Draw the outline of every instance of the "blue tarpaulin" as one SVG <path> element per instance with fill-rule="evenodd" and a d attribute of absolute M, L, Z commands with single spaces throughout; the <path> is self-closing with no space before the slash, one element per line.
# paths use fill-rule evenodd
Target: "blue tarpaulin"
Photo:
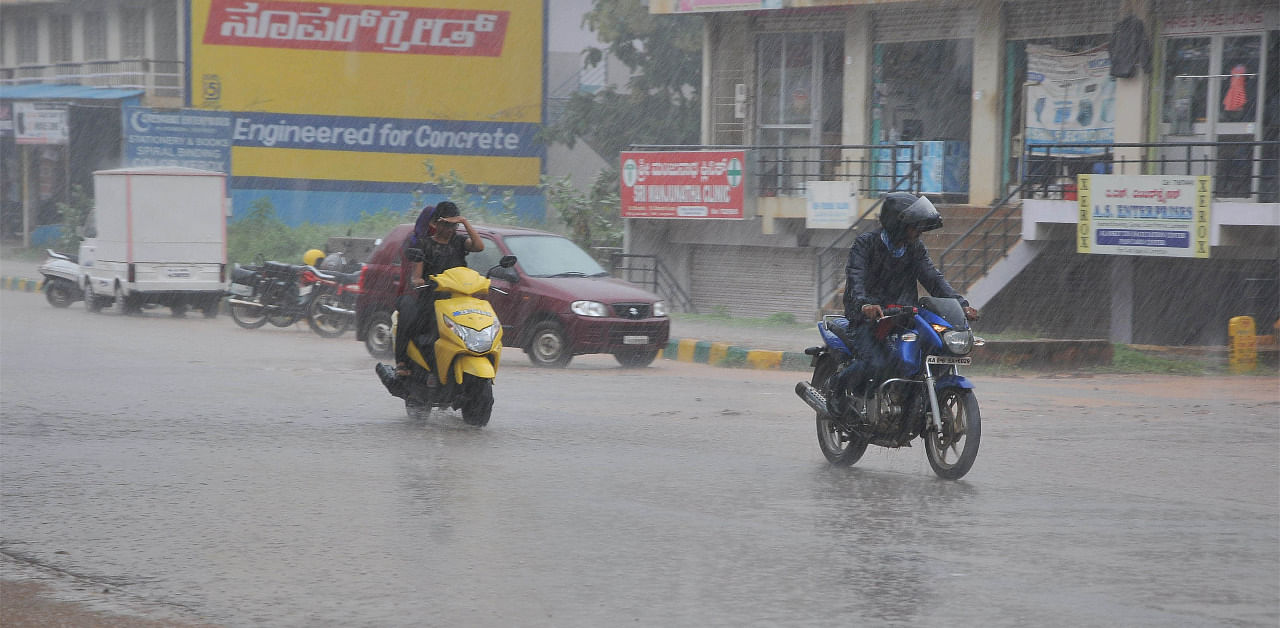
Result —
<path fill-rule="evenodd" d="M 0 100 L 55 100 L 98 99 L 119 100 L 135 98 L 142 95 L 144 91 L 140 89 L 128 88 L 112 88 L 77 85 L 33 84 L 24 85 L 0 85 Z"/>

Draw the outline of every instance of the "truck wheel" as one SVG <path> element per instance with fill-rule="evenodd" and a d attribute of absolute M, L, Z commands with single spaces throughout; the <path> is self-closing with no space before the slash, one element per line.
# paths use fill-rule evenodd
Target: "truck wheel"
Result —
<path fill-rule="evenodd" d="M 367 328 L 365 343 L 367 351 L 375 358 L 384 359 L 393 357 L 394 351 L 394 337 L 392 331 L 391 315 L 386 312 L 377 312 L 371 316 Z"/>
<path fill-rule="evenodd" d="M 563 368 L 570 362 L 573 357 L 567 337 L 561 325 L 553 321 L 544 321 L 534 326 L 528 346 L 525 350 L 534 365 L 545 367 Z"/>
<path fill-rule="evenodd" d="M 186 317 L 185 316 L 189 308 L 188 304 L 184 302 L 176 303 L 171 306 L 171 313 L 173 317 L 178 318 Z"/>
<path fill-rule="evenodd" d="M 110 299 L 97 296 L 93 291 L 92 282 L 87 282 L 85 289 L 85 299 L 86 311 L 92 313 L 99 313 L 110 300 Z"/>
<path fill-rule="evenodd" d="M 47 302 L 55 308 L 67 308 L 71 303 L 75 301 L 75 289 L 73 284 L 67 280 L 56 279 L 48 282 L 45 289 Z"/>

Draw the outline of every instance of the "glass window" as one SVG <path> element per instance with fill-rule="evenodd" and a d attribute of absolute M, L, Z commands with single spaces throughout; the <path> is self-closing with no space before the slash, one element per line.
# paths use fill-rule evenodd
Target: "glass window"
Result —
<path fill-rule="evenodd" d="M 540 277 L 584 276 L 603 276 L 608 275 L 596 261 L 570 240 L 557 236 L 511 236 L 504 239 L 506 244 L 513 254 L 517 256 L 519 265 L 528 275 Z"/>
<path fill-rule="evenodd" d="M 121 47 L 122 57 L 126 59 L 140 59 L 146 57 L 146 10 L 139 8 L 125 8 L 122 13 L 122 35 Z"/>
<path fill-rule="evenodd" d="M 1258 82 L 1262 47 L 1261 36 L 1241 36 L 1223 38 L 1221 74 L 1230 76 L 1222 78 L 1221 98 L 1219 104 L 1219 122 L 1251 122 L 1257 119 Z"/>
<path fill-rule="evenodd" d="M 497 265 L 502 254 L 496 243 L 492 239 L 485 237 L 480 237 L 484 245 L 484 250 L 479 252 L 469 252 L 466 258 L 468 267 L 483 275 L 493 267 Z"/>
<path fill-rule="evenodd" d="M 32 65 L 38 63 L 38 24 L 36 18 L 27 17 L 18 19 L 16 32 L 17 64 L 22 65 Z"/>
<path fill-rule="evenodd" d="M 1168 39 L 1166 54 L 1163 122 L 1174 123 L 1176 134 L 1191 134 L 1191 123 L 1206 121 L 1207 113 L 1208 78 L 1177 78 L 1182 77 L 1203 77 L 1210 74 L 1210 38 Z"/>
<path fill-rule="evenodd" d="M 107 58 L 106 25 L 105 13 L 100 11 L 94 11 L 84 13 L 84 47 L 86 60 L 101 60 Z"/>
<path fill-rule="evenodd" d="M 56 63 L 68 62 L 72 60 L 71 16 L 67 14 L 51 14 L 50 19 L 50 26 L 51 62 Z"/>

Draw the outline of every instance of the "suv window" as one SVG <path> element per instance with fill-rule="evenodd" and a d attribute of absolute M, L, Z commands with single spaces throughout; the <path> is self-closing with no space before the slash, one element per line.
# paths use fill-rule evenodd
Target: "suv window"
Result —
<path fill-rule="evenodd" d="M 466 258 L 467 266 L 479 273 L 483 276 L 487 271 L 498 264 L 502 254 L 496 243 L 492 238 L 481 236 L 481 240 L 484 245 L 484 250 L 479 252 L 469 252 Z"/>

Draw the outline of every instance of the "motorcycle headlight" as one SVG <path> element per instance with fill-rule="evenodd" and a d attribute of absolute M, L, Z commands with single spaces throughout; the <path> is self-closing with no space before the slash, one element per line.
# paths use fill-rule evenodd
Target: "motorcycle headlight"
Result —
<path fill-rule="evenodd" d="M 492 349 L 498 327 L 497 323 L 480 330 L 472 329 L 460 324 L 453 323 L 448 326 L 462 341 L 468 350 L 477 353 L 486 353 Z"/>
<path fill-rule="evenodd" d="M 667 307 L 664 301 L 658 301 L 653 304 L 652 311 L 652 315 L 655 317 L 663 317 L 667 316 Z"/>
<path fill-rule="evenodd" d="M 608 316 L 608 309 L 603 303 L 592 301 L 576 301 L 571 304 L 570 308 L 573 313 L 583 316 L 590 317 L 604 317 Z"/>
<path fill-rule="evenodd" d="M 966 355 L 971 352 L 974 344 L 974 337 L 971 330 L 967 330 L 961 331 L 953 330 L 942 333 L 942 338 L 948 350 L 955 355 Z"/>

